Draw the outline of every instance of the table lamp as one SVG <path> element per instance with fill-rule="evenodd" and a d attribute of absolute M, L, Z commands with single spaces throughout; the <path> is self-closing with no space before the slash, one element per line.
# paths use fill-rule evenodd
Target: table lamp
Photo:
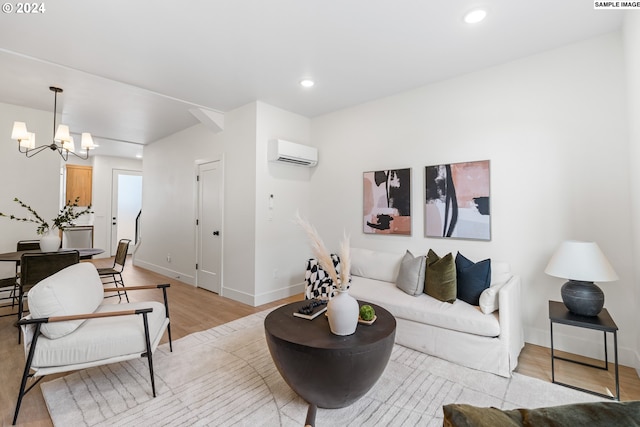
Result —
<path fill-rule="evenodd" d="M 551 258 L 545 270 L 545 274 L 569 280 L 561 287 L 561 294 L 564 304 L 572 313 L 585 316 L 598 316 L 604 305 L 604 294 L 600 288 L 592 282 L 597 281 L 602 282 L 618 280 L 618 276 L 603 253 L 595 242 L 589 242 L 569 240 L 562 243 Z"/>

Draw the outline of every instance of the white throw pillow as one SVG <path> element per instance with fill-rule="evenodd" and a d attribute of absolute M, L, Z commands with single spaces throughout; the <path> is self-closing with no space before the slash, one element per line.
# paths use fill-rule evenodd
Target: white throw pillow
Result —
<path fill-rule="evenodd" d="M 492 285 L 481 293 L 479 300 L 479 304 L 481 311 L 485 314 L 489 314 L 499 309 L 499 299 L 498 295 L 501 288 L 506 284 L 508 280 L 501 283 L 497 283 Z"/>
<path fill-rule="evenodd" d="M 102 302 L 104 298 L 103 286 L 95 266 L 90 263 L 83 262 L 68 267 L 44 279 L 34 286 L 28 293 L 28 301 L 31 318 L 44 318 L 69 315 L 93 313 Z M 75 320 L 62 322 L 46 323 L 41 326 L 41 333 L 50 339 L 60 338 L 76 330 L 85 320 Z"/>
<path fill-rule="evenodd" d="M 491 272 L 491 283 L 490 287 L 484 290 L 481 295 L 479 301 L 479 305 L 483 313 L 488 314 L 493 312 L 499 309 L 498 293 L 501 287 L 505 285 L 512 276 L 509 263 L 492 261 Z"/>
<path fill-rule="evenodd" d="M 509 263 L 505 262 L 496 261 L 492 260 L 491 265 L 491 286 L 498 284 L 503 284 L 510 279 L 512 275 Z"/>

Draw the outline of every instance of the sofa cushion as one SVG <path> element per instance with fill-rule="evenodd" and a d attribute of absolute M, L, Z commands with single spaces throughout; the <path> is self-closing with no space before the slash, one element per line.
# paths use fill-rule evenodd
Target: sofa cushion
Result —
<path fill-rule="evenodd" d="M 579 403 L 532 409 L 523 408 L 508 410 L 501 410 L 493 407 L 487 408 L 477 407 L 466 404 L 448 404 L 443 406 L 443 427 L 503 427 L 514 426 L 518 427 L 559 426 L 581 426 L 598 427 L 621 426 L 640 426 L 640 401 L 629 401 L 627 402 L 605 402 Z"/>
<path fill-rule="evenodd" d="M 422 294 L 424 290 L 425 275 L 426 257 L 422 256 L 415 257 L 411 252 L 407 250 L 401 262 L 399 273 L 396 282 L 396 286 L 407 294 L 414 296 Z"/>
<path fill-rule="evenodd" d="M 351 266 L 351 274 L 357 276 L 395 283 L 398 275 L 403 254 L 388 253 L 359 248 L 350 248 Z"/>
<path fill-rule="evenodd" d="M 500 335 L 501 330 L 497 314 L 485 315 L 477 308 L 461 300 L 457 300 L 452 303 L 443 302 L 424 294 L 414 297 L 410 297 L 392 283 L 354 276 L 351 283 L 350 295 L 359 300 L 376 304 L 382 306 L 398 318 L 431 325 L 438 327 L 482 336 L 493 337 Z"/>
<path fill-rule="evenodd" d="M 104 298 L 103 286 L 95 266 L 90 263 L 79 263 L 68 267 L 42 280 L 31 289 L 28 294 L 28 304 L 32 318 L 44 318 L 58 316 L 93 313 L 102 302 Z M 77 329 L 86 320 L 74 320 L 64 322 L 46 323 L 41 326 L 41 331 L 44 336 L 51 339 L 61 338 Z"/>
<path fill-rule="evenodd" d="M 450 253 L 441 258 L 434 251 L 430 249 L 427 256 L 427 262 L 425 282 L 425 293 L 430 296 L 439 300 L 451 303 L 456 300 L 456 268 L 453 255 Z"/>
<path fill-rule="evenodd" d="M 475 263 L 467 258 L 459 252 L 455 257 L 457 288 L 457 298 L 462 300 L 472 305 L 479 305 L 479 299 L 482 292 L 490 286 L 491 280 L 491 262 L 489 258 Z"/>
<path fill-rule="evenodd" d="M 74 364 L 87 363 L 119 356 L 144 353 L 146 349 L 143 318 L 141 314 L 93 319 L 87 320 L 72 334 L 53 340 L 43 337 L 39 338 L 37 344 L 32 366 L 38 368 Z M 138 302 L 123 304 L 104 304 L 97 308 L 96 312 L 109 312 L 147 308 L 153 308 L 152 312 L 148 314 L 149 330 L 151 343 L 157 341 L 159 333 L 165 332 L 163 327 L 167 319 L 164 304 L 157 302 Z"/>

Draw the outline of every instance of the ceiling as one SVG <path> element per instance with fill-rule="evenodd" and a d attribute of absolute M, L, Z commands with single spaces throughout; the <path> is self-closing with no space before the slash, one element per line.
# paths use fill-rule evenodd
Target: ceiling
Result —
<path fill-rule="evenodd" d="M 0 102 L 53 111 L 53 95 L 47 87 L 54 85 L 64 89 L 58 100 L 58 110 L 73 132 L 90 131 L 100 146 L 95 153 L 131 157 L 148 144 L 199 122 L 188 110 L 198 108 L 223 113 L 256 100 L 308 117 L 313 117 L 616 30 L 621 27 L 623 11 L 594 10 L 592 2 L 584 0 L 456 0 L 185 0 L 69 0 L 43 3 L 46 11 L 36 14 L 3 13 L 0 18 Z M 463 23 L 464 13 L 480 5 L 489 11 L 486 20 L 473 26 Z M 317 85 L 307 90 L 297 82 L 309 76 Z M 8 137 L 11 129 L 2 130 Z"/>

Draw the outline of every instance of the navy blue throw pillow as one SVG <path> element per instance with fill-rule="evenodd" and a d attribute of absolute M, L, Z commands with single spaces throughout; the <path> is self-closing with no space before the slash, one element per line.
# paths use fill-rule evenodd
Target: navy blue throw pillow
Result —
<path fill-rule="evenodd" d="M 457 280 L 457 298 L 475 306 L 479 306 L 479 299 L 482 292 L 490 286 L 491 280 L 491 266 L 490 259 L 488 259 L 475 263 L 466 258 L 462 254 L 458 253 L 455 260 Z"/>

